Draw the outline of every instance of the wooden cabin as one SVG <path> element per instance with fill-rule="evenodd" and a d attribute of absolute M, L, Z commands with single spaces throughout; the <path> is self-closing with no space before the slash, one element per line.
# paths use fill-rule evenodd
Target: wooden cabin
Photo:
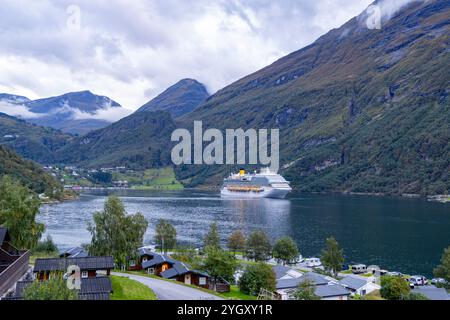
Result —
<path fill-rule="evenodd" d="M 69 266 L 78 266 L 80 269 L 82 279 L 89 278 L 94 278 L 100 276 L 109 276 L 113 268 L 114 270 L 114 261 L 113 257 L 83 257 L 79 258 L 62 258 L 40 259 L 36 259 L 33 272 L 36 274 L 36 278 L 42 281 L 49 279 L 51 273 L 66 273 Z"/>
<path fill-rule="evenodd" d="M 160 276 L 167 279 L 172 279 L 185 284 L 192 285 L 206 289 L 213 290 L 220 292 L 230 292 L 230 287 L 229 283 L 222 279 L 215 281 L 211 278 L 209 274 L 203 271 L 194 270 L 184 263 L 180 262 L 176 262 L 173 267 L 161 273 Z"/>

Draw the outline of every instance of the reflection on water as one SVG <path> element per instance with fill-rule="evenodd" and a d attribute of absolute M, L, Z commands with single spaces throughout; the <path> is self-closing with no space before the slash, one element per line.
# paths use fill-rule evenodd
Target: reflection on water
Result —
<path fill-rule="evenodd" d="M 140 191 L 123 191 L 116 193 L 122 198 L 129 213 L 142 212 L 150 223 L 145 238 L 146 243 L 152 242 L 156 222 L 161 218 L 169 220 L 177 229 L 179 241 L 197 246 L 201 244 L 203 238 L 210 224 L 216 220 L 223 242 L 234 231 L 238 229 L 248 233 L 257 229 L 264 229 L 273 239 L 286 235 L 292 236 L 298 244 L 302 254 L 306 256 L 319 255 L 326 237 L 334 235 L 344 248 L 348 262 L 360 262 L 368 264 L 375 264 L 394 270 L 430 275 L 433 268 L 438 262 L 443 249 L 450 244 L 450 207 L 444 204 L 432 203 L 418 199 L 403 199 L 323 195 L 291 196 L 288 200 L 266 199 L 245 200 L 231 199 L 222 199 L 214 192 L 190 191 L 155 193 Z M 92 218 L 92 213 L 101 210 L 107 195 L 102 192 L 82 195 L 78 201 L 44 206 L 39 219 L 47 225 L 47 230 L 61 249 L 89 242 L 90 236 L 86 229 L 87 224 Z"/>

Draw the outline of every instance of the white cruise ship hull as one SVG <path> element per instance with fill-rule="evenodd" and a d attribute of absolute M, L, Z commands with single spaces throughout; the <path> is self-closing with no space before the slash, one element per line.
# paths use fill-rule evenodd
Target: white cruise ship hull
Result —
<path fill-rule="evenodd" d="M 281 189 L 266 187 L 264 187 L 264 190 L 259 192 L 245 192 L 231 191 L 226 188 L 221 188 L 221 196 L 225 198 L 242 198 L 246 199 L 259 198 L 267 198 L 284 199 L 287 195 L 292 189 L 288 188 Z"/>

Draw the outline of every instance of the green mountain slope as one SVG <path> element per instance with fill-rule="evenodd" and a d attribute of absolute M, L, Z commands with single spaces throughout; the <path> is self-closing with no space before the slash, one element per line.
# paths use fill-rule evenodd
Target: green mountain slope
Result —
<path fill-rule="evenodd" d="M 132 169 L 139 170 L 163 166 L 168 164 L 170 160 L 170 149 L 167 147 L 170 141 L 172 131 L 176 128 L 175 124 L 169 113 L 161 111 L 159 112 L 149 112 L 143 111 L 131 115 L 103 129 L 96 130 L 82 137 L 77 138 L 71 143 L 56 152 L 57 162 L 79 166 L 94 168 L 117 166 L 125 166 Z"/>
<path fill-rule="evenodd" d="M 203 120 L 205 127 L 234 128 L 279 128 L 282 172 L 301 191 L 331 192 L 440 193 L 450 189 L 450 111 L 448 96 L 450 89 L 450 74 L 447 69 L 450 64 L 450 0 L 411 3 L 384 24 L 381 30 L 370 30 L 365 27 L 365 15 L 354 18 L 339 29 L 332 30 L 311 45 L 287 56 L 269 66 L 230 85 L 208 99 L 206 103 L 180 120 L 185 127 L 192 127 L 193 120 Z M 187 166 L 177 170 L 178 178 L 194 184 L 217 184 L 231 168 L 225 166 L 208 168 Z"/>
<path fill-rule="evenodd" d="M 54 163 L 54 152 L 62 147 L 71 141 L 72 136 L 65 134 L 60 131 L 54 129 L 38 126 L 10 116 L 0 113 L 0 144 L 8 146 L 24 157 L 31 160 L 44 164 L 49 164 Z"/>
<path fill-rule="evenodd" d="M 46 193 L 49 195 L 53 195 L 53 191 L 57 190 L 61 192 L 63 187 L 51 176 L 44 172 L 44 170 L 38 165 L 31 161 L 25 160 L 23 159 L 14 152 L 6 147 L 0 145 L 0 177 L 4 175 L 8 175 L 18 180 L 32 190 L 39 194 L 42 193 Z"/>

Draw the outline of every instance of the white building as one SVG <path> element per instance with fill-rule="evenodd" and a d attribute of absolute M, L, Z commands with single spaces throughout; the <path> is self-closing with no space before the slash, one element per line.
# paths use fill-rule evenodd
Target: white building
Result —
<path fill-rule="evenodd" d="M 312 272 L 304 273 L 284 266 L 279 265 L 272 267 L 276 275 L 276 293 L 280 296 L 282 300 L 288 300 L 293 299 L 292 295 L 303 281 L 309 281 L 315 286 L 315 294 L 321 298 L 321 300 L 347 300 L 349 295 L 351 294 L 349 290 L 339 284 L 335 279 Z"/>
<path fill-rule="evenodd" d="M 373 278 L 369 278 L 354 276 L 349 276 L 345 277 L 339 281 L 339 284 L 351 291 L 353 295 L 357 294 L 363 296 L 377 290 L 380 290 L 381 288 L 379 285 L 373 282 Z"/>

